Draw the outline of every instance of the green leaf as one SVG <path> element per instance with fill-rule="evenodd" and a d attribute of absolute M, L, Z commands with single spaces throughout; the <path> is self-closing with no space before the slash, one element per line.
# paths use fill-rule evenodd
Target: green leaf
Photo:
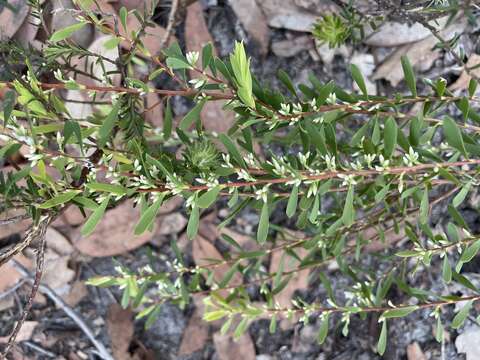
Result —
<path fill-rule="evenodd" d="M 361 72 L 357 65 L 351 63 L 350 67 L 350 71 L 353 78 L 356 83 L 361 91 L 362 91 L 363 95 L 368 98 L 368 94 L 366 86 L 365 81 Z"/>
<path fill-rule="evenodd" d="M 127 194 L 127 188 L 124 187 L 120 185 L 104 183 L 93 182 L 91 183 L 87 183 L 86 186 L 90 189 L 94 191 L 101 192 L 106 192 L 117 195 L 123 195 Z"/>
<path fill-rule="evenodd" d="M 418 309 L 418 306 L 407 306 L 409 307 L 404 307 L 385 311 L 382 315 L 382 317 L 386 319 L 393 318 L 405 317 L 406 316 Z"/>
<path fill-rule="evenodd" d="M 110 37 L 108 40 L 103 43 L 104 48 L 108 50 L 110 50 L 116 48 L 122 40 L 121 38 L 117 37 Z"/>
<path fill-rule="evenodd" d="M 461 132 L 456 123 L 451 117 L 445 116 L 443 123 L 443 131 L 446 139 L 448 143 L 453 147 L 459 151 L 465 156 L 467 155 L 464 142 L 462 137 Z"/>
<path fill-rule="evenodd" d="M 325 313 L 322 319 L 317 337 L 317 340 L 318 344 L 322 345 L 324 342 L 328 334 L 329 322 L 329 317 L 330 313 L 328 312 L 326 313 Z"/>
<path fill-rule="evenodd" d="M 297 96 L 297 94 L 294 86 L 288 74 L 284 71 L 280 69 L 279 69 L 277 73 L 277 75 L 279 79 L 282 83 L 289 91 L 292 95 Z"/>
<path fill-rule="evenodd" d="M 100 147 L 104 147 L 118 119 L 118 115 L 121 103 L 119 100 L 113 106 L 109 114 L 107 115 L 98 131 L 99 137 L 98 143 Z"/>
<path fill-rule="evenodd" d="M 70 138 L 74 133 L 76 138 L 82 152 L 83 152 L 83 140 L 81 132 L 81 129 L 77 121 L 73 121 L 67 120 L 64 125 L 64 144 L 67 144 Z"/>
<path fill-rule="evenodd" d="M 127 24 L 128 11 L 123 5 L 120 9 L 119 14 L 120 20 L 123 27 L 126 33 L 128 33 Z"/>
<path fill-rule="evenodd" d="M 92 213 L 84 225 L 81 230 L 81 234 L 84 236 L 89 236 L 95 229 L 97 225 L 103 216 L 110 200 L 110 195 L 108 195 L 102 202 L 98 208 Z"/>
<path fill-rule="evenodd" d="M 181 69 L 192 69 L 192 66 L 187 62 L 182 59 L 177 58 L 173 57 L 169 57 L 166 61 L 167 66 L 174 70 Z"/>
<path fill-rule="evenodd" d="M 223 133 L 219 135 L 219 138 L 230 154 L 235 162 L 242 167 L 246 168 L 246 165 L 240 153 L 232 141 L 227 135 Z"/>
<path fill-rule="evenodd" d="M 248 325 L 248 318 L 244 316 L 235 330 L 233 336 L 235 340 L 237 340 L 244 334 L 247 329 Z"/>
<path fill-rule="evenodd" d="M 160 67 L 155 70 L 149 75 L 148 80 L 151 81 L 158 77 L 161 74 L 165 71 L 165 69 Z"/>
<path fill-rule="evenodd" d="M 457 329 L 462 326 L 467 317 L 474 301 L 471 300 L 465 303 L 465 304 L 455 316 L 452 322 L 451 326 L 453 329 Z"/>
<path fill-rule="evenodd" d="M 384 156 L 389 159 L 392 155 L 394 151 L 395 147 L 397 143 L 397 134 L 398 130 L 396 121 L 393 117 L 389 117 L 386 121 L 385 125 L 384 134 Z"/>
<path fill-rule="evenodd" d="M 478 83 L 475 79 L 471 78 L 469 82 L 468 89 L 469 96 L 472 97 L 475 95 Z"/>
<path fill-rule="evenodd" d="M 163 136 L 166 141 L 170 138 L 172 132 L 173 122 L 173 115 L 171 107 L 170 98 L 167 98 L 166 103 L 166 107 L 164 117 L 163 132 Z"/>
<path fill-rule="evenodd" d="M 453 207 L 457 208 L 464 200 L 466 197 L 466 196 L 470 190 L 471 184 L 471 182 L 469 182 L 464 186 L 462 188 L 458 194 L 453 198 L 452 203 Z"/>
<path fill-rule="evenodd" d="M 219 193 L 220 193 L 221 187 L 217 186 L 213 188 L 202 194 L 198 199 L 197 204 L 199 208 L 207 208 L 212 205 L 217 198 Z"/>
<path fill-rule="evenodd" d="M 22 144 L 11 142 L 10 142 L 1 148 L 0 153 L 0 160 L 9 156 L 15 153 L 21 148 Z"/>
<path fill-rule="evenodd" d="M 260 216 L 259 223 L 257 231 L 257 240 L 260 244 L 264 244 L 266 241 L 268 235 L 269 225 L 269 212 L 268 203 L 264 201 Z"/>
<path fill-rule="evenodd" d="M 191 240 L 197 235 L 199 224 L 199 220 L 200 214 L 198 206 L 195 204 L 192 209 L 190 215 L 189 220 L 187 226 L 187 238 Z"/>
<path fill-rule="evenodd" d="M 286 210 L 286 215 L 290 218 L 295 214 L 297 207 L 298 199 L 298 195 L 299 189 L 298 185 L 295 185 L 292 189 L 292 191 L 289 197 L 289 198 Z"/>
<path fill-rule="evenodd" d="M 428 222 L 429 206 L 429 204 L 428 189 L 425 189 L 423 195 L 420 206 L 419 219 L 420 223 L 425 224 Z"/>
<path fill-rule="evenodd" d="M 347 226 L 351 226 L 353 223 L 355 219 L 355 211 L 353 206 L 354 194 L 354 187 L 351 185 L 348 190 L 347 194 L 343 211 L 342 218 L 343 223 Z"/>
<path fill-rule="evenodd" d="M 72 190 L 62 193 L 61 193 L 39 205 L 38 208 L 42 209 L 46 209 L 58 206 L 68 202 L 71 200 L 81 192 L 77 190 Z"/>
<path fill-rule="evenodd" d="M 452 278 L 452 271 L 448 258 L 447 254 L 444 255 L 444 256 L 442 268 L 442 277 L 445 282 L 447 284 L 451 282 Z"/>
<path fill-rule="evenodd" d="M 187 131 L 189 127 L 194 123 L 192 122 L 199 120 L 200 118 L 200 114 L 204 106 L 206 100 L 202 100 L 196 104 L 192 110 L 189 111 L 181 121 L 179 125 L 179 128 L 184 131 Z"/>
<path fill-rule="evenodd" d="M 74 33 L 84 27 L 87 23 L 85 22 L 80 22 L 66 27 L 57 31 L 50 37 L 50 41 L 54 43 L 65 39 L 69 37 Z"/>
<path fill-rule="evenodd" d="M 463 263 L 467 263 L 473 259 L 477 254 L 480 249 L 480 240 L 476 240 L 473 244 L 469 246 L 463 251 L 459 261 Z"/>
<path fill-rule="evenodd" d="M 441 317 L 439 315 L 437 319 L 436 328 L 435 339 L 440 343 L 443 341 L 444 337 L 444 328 L 441 321 Z"/>
<path fill-rule="evenodd" d="M 160 197 L 143 212 L 135 228 L 134 233 L 136 235 L 140 235 L 146 231 L 154 221 L 159 210 L 163 202 L 166 193 L 162 193 Z"/>
<path fill-rule="evenodd" d="M 417 97 L 416 80 L 414 72 L 411 64 L 407 56 L 402 56 L 401 59 L 402 66 L 405 77 L 405 80 L 413 96 L 413 97 Z"/>
<path fill-rule="evenodd" d="M 204 314 L 203 319 L 204 320 L 208 322 L 210 322 L 218 320 L 226 316 L 229 313 L 225 310 L 215 310 L 217 311 L 208 312 Z"/>
<path fill-rule="evenodd" d="M 212 61 L 213 57 L 213 46 L 211 43 L 207 43 L 202 49 L 202 69 L 204 70 L 209 66 Z"/>
<path fill-rule="evenodd" d="M 149 329 L 152 326 L 159 315 L 161 310 L 161 306 L 162 305 L 158 304 L 154 306 L 154 307 L 149 313 L 149 314 L 145 323 L 145 329 Z"/>
<path fill-rule="evenodd" d="M 250 60 L 247 58 L 243 44 L 243 42 L 236 42 L 235 47 L 233 52 L 230 56 L 230 61 L 233 72 L 238 86 L 237 93 L 241 101 L 246 105 L 251 108 L 255 108 L 255 103 L 252 92 L 252 79 L 250 71 Z"/>
<path fill-rule="evenodd" d="M 232 316 L 233 317 L 229 317 L 225 323 L 222 326 L 220 330 L 220 333 L 223 335 L 225 335 L 228 331 L 233 323 L 234 317 Z"/>
<path fill-rule="evenodd" d="M 387 323 L 385 319 L 382 323 L 382 326 L 381 331 L 377 345 L 377 352 L 381 355 L 383 355 L 385 353 L 387 341 L 387 331 L 388 333 L 387 327 Z"/>
<path fill-rule="evenodd" d="M 419 255 L 419 252 L 414 250 L 402 250 L 404 251 L 400 251 L 396 253 L 395 252 L 395 256 L 402 257 L 415 257 Z"/>
<path fill-rule="evenodd" d="M 277 325 L 277 321 L 276 314 L 273 314 L 270 323 L 269 328 L 269 332 L 270 334 L 274 334 L 276 331 Z"/>
<path fill-rule="evenodd" d="M 4 121 L 4 125 L 5 127 L 8 123 L 15 104 L 16 99 L 15 95 L 15 91 L 11 90 L 10 90 L 5 93 L 5 94 L 3 98 L 3 105 Z"/>

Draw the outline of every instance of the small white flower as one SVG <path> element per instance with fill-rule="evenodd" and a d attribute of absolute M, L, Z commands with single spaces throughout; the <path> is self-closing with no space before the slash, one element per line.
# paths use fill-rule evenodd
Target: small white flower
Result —
<path fill-rule="evenodd" d="M 207 82 L 205 79 L 197 78 L 199 79 L 193 79 L 188 82 L 193 85 L 195 89 L 199 89 L 204 86 Z"/>
<path fill-rule="evenodd" d="M 414 151 L 412 147 L 409 148 L 409 153 L 404 155 L 403 160 L 404 164 L 407 166 L 413 166 L 418 163 L 419 154 L 418 153 Z"/>
<path fill-rule="evenodd" d="M 343 179 L 342 186 L 347 186 L 349 187 L 357 184 L 356 180 L 354 179 L 354 175 L 352 174 L 338 174 L 338 177 L 342 179 Z"/>
<path fill-rule="evenodd" d="M 371 168 L 372 167 L 372 163 L 375 159 L 376 158 L 376 154 L 366 154 L 365 157 L 364 157 L 367 164 L 367 167 Z"/>
<path fill-rule="evenodd" d="M 258 190 L 255 191 L 256 198 L 257 200 L 261 200 L 265 203 L 267 202 L 268 198 L 268 191 L 270 184 L 267 184 L 267 185 Z"/>
<path fill-rule="evenodd" d="M 189 64 L 193 67 L 194 67 L 197 62 L 199 58 L 199 52 L 195 51 L 191 51 L 193 52 L 188 52 L 186 55 L 187 60 Z"/>
<path fill-rule="evenodd" d="M 337 100 L 336 95 L 335 93 L 330 93 L 326 101 L 327 103 L 332 105 L 335 104 L 336 104 Z"/>
<path fill-rule="evenodd" d="M 281 110 L 280 108 L 279 113 L 286 116 L 290 114 L 291 108 L 290 104 L 287 104 L 283 103 L 279 106 L 281 106 Z"/>
<path fill-rule="evenodd" d="M 301 114 L 303 112 L 302 105 L 299 103 L 295 104 L 293 104 L 293 113 L 296 114 Z"/>
<path fill-rule="evenodd" d="M 379 156 L 380 166 L 375 166 L 375 169 L 380 172 L 387 170 L 388 170 L 390 164 L 390 160 L 386 160 L 382 155 Z"/>
<path fill-rule="evenodd" d="M 335 156 L 333 156 L 328 154 L 324 156 L 324 159 L 326 163 L 327 168 L 331 171 L 335 171 L 336 169 L 336 161 Z"/>

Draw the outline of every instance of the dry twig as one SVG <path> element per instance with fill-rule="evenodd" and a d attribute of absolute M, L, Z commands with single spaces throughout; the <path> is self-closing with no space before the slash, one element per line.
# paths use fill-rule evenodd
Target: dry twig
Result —
<path fill-rule="evenodd" d="M 44 294 L 55 303 L 55 305 L 65 312 L 66 315 L 72 319 L 89 339 L 98 351 L 98 353 L 103 359 L 108 360 L 114 360 L 105 346 L 96 339 L 94 333 L 88 326 L 82 318 L 71 308 L 56 294 L 54 290 L 47 286 L 42 284 L 39 287 L 40 292 Z M 23 276 L 28 277 L 27 281 L 34 282 L 32 276 L 26 268 L 18 262 L 14 260 L 14 266 Z"/>

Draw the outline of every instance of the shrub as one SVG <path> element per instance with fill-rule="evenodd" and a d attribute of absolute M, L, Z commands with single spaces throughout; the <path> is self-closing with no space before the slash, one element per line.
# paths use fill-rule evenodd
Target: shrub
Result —
<path fill-rule="evenodd" d="M 476 185 L 480 158 L 480 115 L 475 111 L 477 82 L 471 79 L 466 96 L 456 96 L 447 89 L 445 79 L 424 79 L 421 93 L 417 88 L 417 79 L 407 57 L 401 60 L 408 92 L 391 98 L 368 95 L 361 71 L 352 64 L 350 73 L 361 93 L 351 93 L 332 82 L 322 83 L 312 75 L 309 83 L 295 87 L 285 71 L 277 73 L 284 89 L 272 89 L 258 82 L 250 71 L 250 61 L 241 42 L 237 44 L 227 60 L 214 56 L 211 43 L 197 52 L 183 53 L 177 42 L 169 46 L 161 57 L 150 54 L 142 42 L 152 14 L 122 9 L 118 25 L 90 8 L 90 1 L 79 1 L 78 23 L 51 34 L 41 54 L 20 48 L 12 43 L 2 45 L 6 65 L 26 56 L 25 69 L 9 66 L 13 80 L 2 84 L 9 89 L 4 98 L 1 157 L 8 160 L 22 147 L 28 148 L 28 165 L 0 177 L 1 209 L 22 208 L 35 223 L 23 241 L 0 254 L 0 265 L 38 238 L 38 263 L 42 264 L 45 228 L 70 206 L 90 214 L 81 231 L 84 236 L 92 233 L 107 209 L 131 197 L 142 211 L 134 233 L 148 232 L 163 202 L 176 195 L 185 198 L 188 216 L 187 237 L 195 238 L 203 214 L 217 205 L 229 208 L 229 214 L 219 227 L 224 227 L 246 208 L 257 209 L 259 216 L 256 238 L 260 249 L 249 253 L 228 236 L 222 237 L 230 247 L 223 260 L 191 267 L 174 241 L 171 246 L 177 256 L 169 271 L 157 272 L 150 265 L 142 269 L 118 268 L 118 274 L 89 280 L 95 286 L 120 286 L 123 290 L 122 305 L 136 308 L 149 326 L 166 300 L 185 307 L 195 293 L 207 294 L 204 320 L 223 320 L 222 332 L 235 325 L 234 336 L 240 336 L 254 319 L 269 318 L 273 332 L 279 319 L 286 318 L 306 323 L 317 316 L 322 322 L 317 339 L 323 343 L 333 318 L 342 323 L 347 334 L 350 317 L 378 313 L 382 326 L 377 350 L 382 355 L 386 345 L 387 324 L 418 310 L 428 310 L 437 319 L 437 340 L 443 339 L 442 307 L 452 304 L 465 303 L 452 322 L 453 329 L 461 326 L 474 302 L 480 299 L 479 289 L 462 273 L 462 266 L 473 259 L 480 248 L 479 235 L 472 233 L 458 208 Z M 297 297 L 288 308 L 277 305 L 276 296 L 300 269 L 319 269 L 334 261 L 345 281 L 339 282 L 317 272 L 325 298 Z M 127 41 L 131 50 L 114 61 L 74 44 L 68 37 L 89 23 L 112 36 L 104 47 L 113 48 Z M 416 269 L 442 261 L 442 282 L 456 282 L 472 295 L 441 294 L 412 286 L 409 281 Z M 235 123 L 226 133 L 216 134 L 204 130 L 199 113 L 208 102 L 226 100 L 225 109 L 235 113 Z M 89 93 L 93 102 L 104 99 L 96 112 L 84 118 L 71 117 L 59 93 L 65 90 Z M 163 129 L 152 128 L 144 119 L 146 93 L 160 94 L 165 110 Z M 145 79 L 133 77 L 132 65 L 150 61 L 149 81 L 159 76 L 169 77 L 177 85 L 174 89 L 152 88 Z M 195 105 L 178 123 L 173 119 L 170 101 L 174 95 L 191 99 Z M 431 226 L 430 215 L 434 206 L 448 200 L 449 221 L 445 228 Z M 100 75 L 75 67 L 73 59 L 85 57 L 103 70 Z M 266 271 L 265 263 L 273 253 L 282 253 L 277 272 Z M 88 85 L 77 80 L 79 73 L 103 84 Z M 139 29 L 126 29 L 129 17 L 138 17 Z M 283 220 L 272 225 L 270 218 L 273 213 L 285 213 Z M 220 279 L 214 269 L 227 264 L 228 269 Z M 372 268 L 366 258 L 369 253 L 378 257 Z M 323 21 L 334 26 L 343 24 L 327 16 Z M 242 285 L 232 282 L 236 275 L 246 279 Z M 59 180 L 49 175 L 48 168 L 58 171 Z M 399 248 L 392 238 L 407 239 Z M 300 239 L 295 230 L 300 229 L 309 236 Z M 30 1 L 40 17 L 40 4 Z M 189 80 L 188 72 L 196 72 L 196 80 Z M 371 244 L 382 244 L 381 250 L 372 250 Z M 98 179 L 98 172 L 105 172 L 107 180 Z M 266 303 L 260 306 L 253 299 L 253 295 Z M 452 108 L 462 115 L 451 118 Z M 415 113 L 407 111 L 415 104 Z"/>

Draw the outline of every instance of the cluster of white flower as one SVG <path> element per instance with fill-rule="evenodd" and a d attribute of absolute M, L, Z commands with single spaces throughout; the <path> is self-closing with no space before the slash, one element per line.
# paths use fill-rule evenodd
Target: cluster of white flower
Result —
<path fill-rule="evenodd" d="M 192 67 L 192 68 L 195 67 L 196 63 L 198 62 L 199 58 L 200 55 L 198 51 L 191 51 L 186 54 L 186 58 L 188 62 Z"/>
<path fill-rule="evenodd" d="M 171 174 L 173 175 L 167 177 L 167 181 L 165 185 L 165 187 L 171 191 L 173 195 L 177 195 L 188 189 L 190 187 L 187 185 L 182 183 L 182 179 L 175 173 Z"/>
<path fill-rule="evenodd" d="M 213 174 L 201 174 L 201 176 L 200 178 L 196 178 L 196 180 L 198 183 L 206 185 L 208 188 L 212 188 L 216 187 L 220 185 L 219 182 L 218 178 Z"/>
<path fill-rule="evenodd" d="M 403 160 L 404 164 L 407 166 L 411 167 L 416 165 L 417 164 L 418 164 L 419 155 L 418 153 L 414 151 L 412 147 L 410 147 L 408 153 L 404 155 Z"/>
<path fill-rule="evenodd" d="M 270 184 L 268 184 L 255 191 L 255 195 L 257 200 L 262 200 L 265 204 L 268 200 L 268 195 Z"/>

